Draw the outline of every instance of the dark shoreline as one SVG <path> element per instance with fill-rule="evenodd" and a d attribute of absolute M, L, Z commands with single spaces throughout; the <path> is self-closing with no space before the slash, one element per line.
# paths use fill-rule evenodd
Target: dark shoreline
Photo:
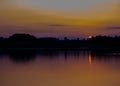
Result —
<path fill-rule="evenodd" d="M 113 37 L 107 36 L 98 36 L 86 39 L 82 39 L 80 40 L 79 38 L 71 40 L 66 37 L 62 40 L 61 40 L 57 38 L 46 37 L 42 38 L 37 38 L 31 35 L 27 34 L 15 34 L 13 35 L 8 38 L 2 38 L 1 36 L 0 41 L 0 49 L 4 50 L 5 49 L 11 50 L 14 49 L 14 50 L 17 49 L 24 49 L 28 50 L 27 49 L 39 50 L 43 49 L 41 50 L 53 50 L 51 49 L 58 50 L 120 50 L 120 36 Z"/>
<path fill-rule="evenodd" d="M 73 51 L 84 51 L 97 50 L 104 50 L 113 51 L 111 50 L 115 51 L 114 50 L 120 51 L 120 49 L 112 48 L 0 48 L 0 51 L 9 50 L 39 50 L 37 51 L 41 50 L 39 51 L 44 50 L 58 50 L 62 51 L 66 50 L 70 51 L 68 50 Z"/>

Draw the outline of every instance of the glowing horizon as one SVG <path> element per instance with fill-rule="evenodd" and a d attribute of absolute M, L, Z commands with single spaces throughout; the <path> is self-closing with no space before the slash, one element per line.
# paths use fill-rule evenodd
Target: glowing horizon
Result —
<path fill-rule="evenodd" d="M 32 34 L 36 36 L 50 36 L 59 37 L 63 36 L 74 37 L 86 37 L 90 35 L 119 35 L 120 31 L 120 16 L 119 18 L 120 10 L 120 5 L 118 1 L 109 1 L 108 3 L 108 0 L 103 1 L 101 0 L 91 0 L 91 3 L 94 2 L 94 4 L 89 4 L 91 5 L 86 6 L 86 8 L 81 8 L 79 11 L 77 7 L 73 8 L 72 10 L 72 7 L 66 10 L 69 6 L 69 4 L 67 7 L 67 2 L 63 7 L 66 9 L 61 10 L 63 6 L 55 6 L 56 8 L 53 7 L 53 9 L 51 8 L 51 4 L 47 6 L 46 5 L 41 7 L 41 4 L 34 4 L 38 2 L 39 1 L 35 0 L 33 3 L 33 0 L 25 0 L 23 5 L 23 0 L 16 0 L 10 1 L 12 2 L 8 4 L 8 0 L 6 0 L 1 2 L 2 4 L 0 7 L 0 31 L 1 35 L 6 36 L 16 33 L 27 33 Z M 88 4 L 88 0 L 84 0 L 87 2 L 82 2 L 86 5 Z M 71 0 L 71 4 L 74 1 L 73 7 L 76 1 L 72 0 Z M 61 1 L 62 4 L 65 1 Z M 54 4 L 58 5 L 56 4 L 59 4 L 55 2 Z M 99 5 L 98 2 L 101 2 Z M 75 8 L 77 9 L 75 10 L 74 10 Z M 104 4 L 102 3 L 105 2 Z M 77 6 L 79 5 L 78 3 Z"/>

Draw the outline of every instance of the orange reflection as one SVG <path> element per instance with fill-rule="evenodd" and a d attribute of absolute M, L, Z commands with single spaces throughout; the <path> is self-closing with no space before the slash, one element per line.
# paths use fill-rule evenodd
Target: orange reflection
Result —
<path fill-rule="evenodd" d="M 90 52 L 88 58 L 89 64 L 92 64 L 92 58 Z"/>

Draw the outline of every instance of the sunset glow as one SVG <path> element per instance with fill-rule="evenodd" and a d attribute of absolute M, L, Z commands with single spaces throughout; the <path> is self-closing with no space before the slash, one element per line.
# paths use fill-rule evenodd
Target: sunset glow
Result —
<path fill-rule="evenodd" d="M 79 4 L 76 4 L 79 1 L 70 0 L 72 1 L 68 2 L 70 4 L 67 4 L 67 0 L 59 2 L 60 4 L 61 2 L 60 7 L 57 2 L 53 0 L 51 0 L 49 4 L 46 3 L 50 1 L 46 1 L 48 0 L 42 1 L 44 0 L 39 1 L 35 0 L 36 1 L 30 0 L 10 0 L 12 1 L 4 0 L 6 1 L 1 1 L 0 12 L 0 28 L 1 36 L 9 36 L 10 34 L 17 33 L 28 33 L 32 34 L 36 36 L 49 36 L 60 37 L 64 36 L 73 37 L 88 37 L 90 35 L 119 35 L 120 31 L 120 16 L 119 18 L 120 10 L 120 5 L 118 1 L 117 0 L 111 1 L 113 0 L 104 0 L 106 1 L 100 0 L 86 0 L 82 2 L 82 1 L 79 2 L 81 7 L 77 7 Z M 52 3 L 53 2 L 57 5 L 52 5 Z M 84 7 L 81 3 L 82 3 L 87 7 Z M 41 4 L 42 2 L 44 5 L 44 6 Z M 71 6 L 68 5 L 72 4 L 71 5 Z M 90 4 L 87 3 L 89 2 Z M 64 3 L 66 4 L 61 4 Z M 64 6 L 64 10 L 63 8 Z M 116 28 L 117 26 L 117 30 Z"/>
<path fill-rule="evenodd" d="M 0 86 L 120 86 L 120 0 L 0 0 Z"/>

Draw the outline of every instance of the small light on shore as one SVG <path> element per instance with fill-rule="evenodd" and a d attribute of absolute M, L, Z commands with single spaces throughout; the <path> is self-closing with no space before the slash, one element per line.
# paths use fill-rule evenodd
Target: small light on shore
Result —
<path fill-rule="evenodd" d="M 93 38 L 91 37 L 93 36 L 88 36 L 89 39 Z"/>

